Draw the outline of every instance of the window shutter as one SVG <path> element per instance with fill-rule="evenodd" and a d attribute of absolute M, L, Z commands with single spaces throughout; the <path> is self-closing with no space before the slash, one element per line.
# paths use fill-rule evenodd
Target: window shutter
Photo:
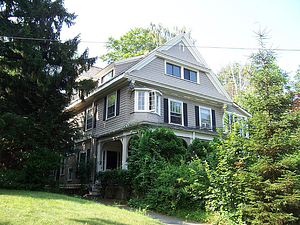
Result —
<path fill-rule="evenodd" d="M 168 121 L 169 118 L 168 105 L 168 99 L 166 98 L 164 98 L 164 121 L 165 123 L 169 123 L 169 119 Z"/>
<path fill-rule="evenodd" d="M 199 113 L 199 106 L 195 106 L 195 116 L 196 128 L 200 128 L 200 124 Z"/>
<path fill-rule="evenodd" d="M 118 116 L 120 111 L 120 90 L 117 91 L 116 101 L 117 99 L 116 104 L 116 116 Z"/>
<path fill-rule="evenodd" d="M 188 120 L 187 107 L 187 103 L 183 103 L 183 114 L 184 122 L 184 126 L 188 126 Z"/>
<path fill-rule="evenodd" d="M 98 109 L 97 104 L 95 104 L 94 107 L 94 124 L 93 128 L 96 128 L 97 118 L 97 107 Z"/>
<path fill-rule="evenodd" d="M 215 110 L 211 110 L 212 116 L 212 130 L 215 131 L 216 131 L 216 121 L 215 114 Z"/>
<path fill-rule="evenodd" d="M 86 119 L 87 113 L 85 109 L 84 116 L 84 125 L 83 130 L 86 131 Z"/>
<path fill-rule="evenodd" d="M 103 121 L 107 120 L 106 119 L 106 108 L 107 100 L 107 96 L 105 96 L 104 101 L 103 115 Z"/>

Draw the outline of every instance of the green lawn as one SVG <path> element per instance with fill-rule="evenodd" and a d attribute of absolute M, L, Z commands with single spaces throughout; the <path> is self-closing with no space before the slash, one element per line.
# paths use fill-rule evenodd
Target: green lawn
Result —
<path fill-rule="evenodd" d="M 102 204 L 73 197 L 63 195 L 41 192 L 10 190 L 6 190 L 0 189 L 0 224 L 9 225 L 18 224 L 22 224 L 26 225 L 31 224 L 60 224 L 67 225 L 88 224 L 119 225 L 134 224 L 143 225 L 141 224 L 157 225 L 161 223 L 139 213 L 104 205 Z"/>

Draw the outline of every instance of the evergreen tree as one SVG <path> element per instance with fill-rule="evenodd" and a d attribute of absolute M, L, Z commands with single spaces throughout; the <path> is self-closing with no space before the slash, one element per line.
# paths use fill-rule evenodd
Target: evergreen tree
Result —
<path fill-rule="evenodd" d="M 250 224 L 299 224 L 300 208 L 300 197 L 299 193 L 300 183 L 300 179 L 299 130 L 299 114 L 292 112 L 290 106 L 292 105 L 294 93 L 287 90 L 288 79 L 286 74 L 282 72 L 276 64 L 276 56 L 272 50 L 265 48 L 265 44 L 266 32 L 257 32 L 261 48 L 258 53 L 252 55 L 254 69 L 251 75 L 251 85 L 254 87 L 252 95 L 247 96 L 246 100 L 248 108 L 252 115 L 249 119 L 250 139 L 245 146 L 248 151 L 253 157 L 253 162 L 244 178 L 247 182 L 247 188 L 245 192 L 245 206 L 242 208 L 244 220 Z"/>
<path fill-rule="evenodd" d="M 89 68 L 95 59 L 88 59 L 86 50 L 81 56 L 77 56 L 78 37 L 63 43 L 60 40 L 60 33 L 64 23 L 71 27 L 76 16 L 66 11 L 63 4 L 63 0 L 8 0 L 0 2 L 0 125 L 0 186 L 8 188 L 17 188 L 40 189 L 49 182 L 54 169 L 58 166 L 59 159 L 65 154 L 72 150 L 75 131 L 74 125 L 68 122 L 72 115 L 64 110 L 69 102 L 72 91 L 78 84 L 74 81 L 80 73 Z"/>

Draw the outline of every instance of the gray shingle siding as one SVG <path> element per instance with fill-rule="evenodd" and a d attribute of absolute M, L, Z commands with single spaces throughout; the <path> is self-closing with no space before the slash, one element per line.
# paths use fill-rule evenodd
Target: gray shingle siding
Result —
<path fill-rule="evenodd" d="M 116 76 L 121 74 L 127 69 L 138 62 L 137 61 L 139 61 L 138 58 L 137 60 L 133 62 L 131 62 L 119 64 L 114 67 L 115 71 L 115 74 Z"/>
<path fill-rule="evenodd" d="M 184 102 L 185 103 L 187 103 L 188 123 L 188 127 L 193 129 L 196 128 L 196 123 L 195 106 L 210 108 L 215 111 L 216 127 L 218 128 L 222 128 L 223 126 L 223 108 L 224 107 L 220 106 L 219 107 L 211 105 L 198 102 L 182 98 L 179 98 L 175 96 L 169 95 L 164 95 L 163 98 L 171 99 Z M 162 113 L 161 119 L 163 120 L 164 114 L 163 110 Z"/>
<path fill-rule="evenodd" d="M 101 136 L 105 134 L 119 129 L 123 127 L 127 124 L 129 120 L 130 110 L 130 101 L 131 89 L 126 86 L 121 88 L 120 89 L 120 108 L 119 115 L 108 119 L 103 120 L 104 101 L 104 97 L 98 100 L 98 119 L 96 123 L 96 128 L 94 132 L 95 137 L 96 136 Z M 118 90 L 111 90 L 110 94 L 111 93 L 115 92 Z"/>
<path fill-rule="evenodd" d="M 180 89 L 181 91 L 188 90 L 197 93 L 217 98 L 223 100 L 229 100 L 226 97 L 219 93 L 208 77 L 207 73 L 199 72 L 200 78 L 200 84 L 190 81 L 186 80 L 170 75 L 165 74 L 165 60 L 161 58 L 157 58 L 151 62 L 144 67 L 140 70 L 130 73 L 134 76 L 147 79 L 152 80 L 161 84 L 162 85 L 170 85 L 174 88 Z"/>
<path fill-rule="evenodd" d="M 194 58 L 189 49 L 190 48 L 195 48 L 191 46 L 185 46 L 182 41 L 181 42 L 175 45 L 168 50 L 166 51 L 161 51 L 163 52 L 176 57 L 191 63 L 198 64 L 202 65 Z M 184 51 L 181 51 L 179 48 L 180 43 L 181 44 L 184 45 Z"/>

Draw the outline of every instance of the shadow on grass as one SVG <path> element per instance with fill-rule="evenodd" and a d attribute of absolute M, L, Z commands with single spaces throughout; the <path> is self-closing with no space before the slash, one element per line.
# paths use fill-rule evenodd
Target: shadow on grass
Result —
<path fill-rule="evenodd" d="M 127 225 L 129 224 L 121 223 L 114 221 L 104 219 L 94 218 L 90 218 L 85 220 L 74 219 L 70 219 L 73 221 L 84 224 L 95 225 Z"/>
<path fill-rule="evenodd" d="M 63 194 L 54 193 L 41 191 L 29 191 L 23 190 L 5 189 L 0 189 L 0 195 L 19 196 L 25 198 L 32 198 L 46 200 L 59 200 L 75 202 L 81 204 L 95 204 L 95 202 L 93 201 L 88 201 L 79 197 L 74 197 Z"/>

